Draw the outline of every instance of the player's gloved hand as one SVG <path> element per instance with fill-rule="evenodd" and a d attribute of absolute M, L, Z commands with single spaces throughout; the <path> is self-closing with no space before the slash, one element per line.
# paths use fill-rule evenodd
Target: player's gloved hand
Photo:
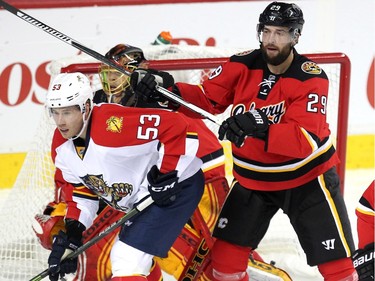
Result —
<path fill-rule="evenodd" d="M 370 243 L 363 249 L 359 249 L 353 253 L 352 259 L 353 263 L 354 266 L 359 276 L 359 280 L 370 281 L 374 280 L 374 259 L 375 261 L 374 252 L 374 243 Z"/>
<path fill-rule="evenodd" d="M 162 174 L 159 170 L 155 164 L 150 170 L 147 175 L 148 183 L 149 181 L 148 189 L 153 200 L 156 205 L 161 206 L 166 206 L 172 204 L 176 200 L 177 194 L 181 191 L 181 187 L 178 183 L 177 171 L 175 170 L 170 172 L 166 174 Z"/>
<path fill-rule="evenodd" d="M 225 138 L 232 142 L 238 147 L 242 146 L 246 137 L 249 136 L 259 138 L 265 140 L 269 125 L 267 117 L 265 113 L 259 109 L 255 109 L 242 114 L 240 114 L 230 117 L 223 122 L 219 129 L 219 139 L 222 140 Z"/>
<path fill-rule="evenodd" d="M 62 277 L 66 274 L 75 272 L 77 270 L 78 258 L 68 259 L 61 260 L 63 256 L 65 257 L 66 255 L 75 250 L 82 245 L 83 242 L 69 239 L 66 233 L 61 230 L 58 235 L 55 236 L 53 242 L 52 246 L 52 250 L 49 256 L 48 261 L 49 268 L 48 271 L 50 280 L 55 281 Z"/>
<path fill-rule="evenodd" d="M 164 102 L 168 100 L 160 93 L 156 90 L 156 86 L 160 86 L 164 88 L 171 88 L 174 84 L 174 80 L 173 76 L 168 73 L 169 72 L 158 71 L 151 69 L 146 70 L 144 69 L 136 69 L 131 76 L 130 84 L 134 91 L 140 98 L 146 102 L 150 103 L 159 102 Z"/>

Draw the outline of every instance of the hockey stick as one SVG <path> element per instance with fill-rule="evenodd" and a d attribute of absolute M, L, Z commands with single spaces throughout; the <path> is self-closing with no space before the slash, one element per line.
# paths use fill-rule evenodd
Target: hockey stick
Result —
<path fill-rule="evenodd" d="M 149 206 L 154 202 L 152 198 L 148 197 L 131 210 L 125 215 L 113 224 L 111 225 L 101 232 L 95 237 L 83 245 L 73 252 L 71 252 L 64 257 L 62 257 L 62 260 L 75 258 L 77 257 L 86 250 L 93 245 L 113 231 L 118 227 L 124 224 L 131 218 L 145 209 Z M 48 276 L 48 268 L 34 277 L 29 280 L 31 281 L 39 281 Z"/>
<path fill-rule="evenodd" d="M 60 40 L 76 48 L 107 65 L 130 77 L 131 73 L 127 71 L 117 64 L 99 53 L 83 45 L 77 41 L 42 22 L 18 9 L 6 2 L 2 0 L 0 0 L 0 5 L 5 9 L 21 19 L 34 26 L 41 29 L 47 33 Z M 156 90 L 169 99 L 177 103 L 186 107 L 194 112 L 199 114 L 203 117 L 217 124 L 217 125 L 221 125 L 219 119 L 214 115 L 184 100 L 179 96 L 168 90 L 157 85 Z"/>

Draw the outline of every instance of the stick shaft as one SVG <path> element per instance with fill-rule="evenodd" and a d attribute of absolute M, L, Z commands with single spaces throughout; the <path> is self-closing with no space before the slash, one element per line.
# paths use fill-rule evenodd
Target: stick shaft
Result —
<path fill-rule="evenodd" d="M 2 0 L 0 0 L 0 5 L 5 9 L 13 14 L 19 18 L 36 27 L 44 31 L 50 35 L 76 48 L 98 60 L 129 76 L 132 74 L 124 69 L 123 68 L 99 53 L 83 45 L 77 41 L 63 33 L 42 22 L 28 14 L 20 10 L 6 2 Z"/>
<path fill-rule="evenodd" d="M 0 0 L 0 5 L 5 9 L 21 19 L 34 26 L 44 31 L 50 35 L 78 49 L 103 63 L 108 65 L 113 68 L 128 76 L 131 76 L 131 73 L 122 68 L 121 66 L 97 52 L 83 45 L 77 41 L 61 32 L 55 29 L 18 9 L 4 1 Z M 171 92 L 164 88 L 157 86 L 157 91 L 161 93 L 162 95 L 179 104 L 183 106 L 209 120 L 219 125 L 222 125 L 216 116 L 184 100 L 180 97 Z"/>
<path fill-rule="evenodd" d="M 221 124 L 218 118 L 214 115 L 202 109 L 197 106 L 186 101 L 177 95 L 160 86 L 156 86 L 157 91 L 170 100 L 174 101 L 183 106 L 184 106 L 194 112 L 199 114 L 203 117 L 213 122 L 218 125 L 222 125 Z"/>
<path fill-rule="evenodd" d="M 83 245 L 73 252 L 72 252 L 62 259 L 70 259 L 78 257 L 82 253 L 90 247 L 109 234 L 117 228 L 125 223 L 131 218 L 145 209 L 153 203 L 152 197 L 148 197 L 148 198 L 129 211 L 129 212 L 113 224 L 108 227 L 100 233 L 95 237 Z M 29 280 L 31 281 L 39 281 L 43 279 L 48 276 L 48 269 L 45 270 L 34 277 Z"/>

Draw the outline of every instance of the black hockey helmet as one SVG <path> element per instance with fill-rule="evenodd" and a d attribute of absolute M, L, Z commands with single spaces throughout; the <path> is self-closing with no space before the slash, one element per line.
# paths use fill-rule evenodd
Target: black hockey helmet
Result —
<path fill-rule="evenodd" d="M 259 15 L 259 23 L 257 26 L 257 31 L 258 33 L 262 31 L 265 25 L 278 26 L 290 27 L 293 33 L 296 29 L 299 34 L 301 34 L 304 22 L 302 10 L 295 4 L 291 3 L 292 4 L 281 2 L 277 2 L 275 1 L 268 5 L 263 12 Z"/>

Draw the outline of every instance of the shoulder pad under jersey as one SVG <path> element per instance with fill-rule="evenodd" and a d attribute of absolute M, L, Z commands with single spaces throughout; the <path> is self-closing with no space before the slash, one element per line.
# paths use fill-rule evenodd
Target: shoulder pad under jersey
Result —
<path fill-rule="evenodd" d="M 302 55 L 295 53 L 295 57 L 293 62 L 290 68 L 285 74 L 285 76 L 290 76 L 300 80 L 303 81 L 318 77 L 324 79 L 328 79 L 328 78 L 324 70 L 315 62 L 310 60 L 306 57 Z"/>
<path fill-rule="evenodd" d="M 262 59 L 258 59 L 263 57 L 262 56 L 260 49 L 254 49 L 252 50 L 245 51 L 235 54 L 230 57 L 230 62 L 236 62 L 241 63 L 247 66 L 249 69 L 262 68 L 265 63 Z"/>

